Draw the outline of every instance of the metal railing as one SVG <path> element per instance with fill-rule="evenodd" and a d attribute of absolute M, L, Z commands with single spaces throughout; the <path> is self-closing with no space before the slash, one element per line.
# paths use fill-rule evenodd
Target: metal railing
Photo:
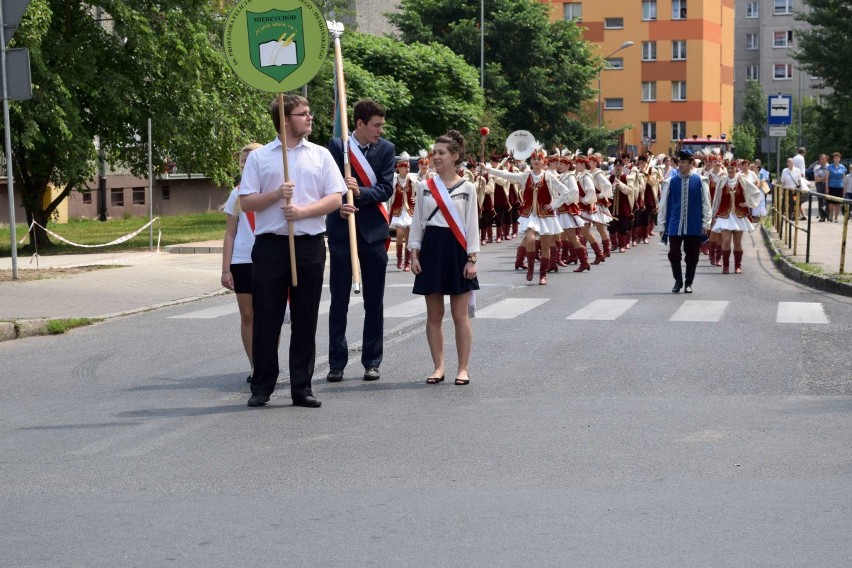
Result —
<path fill-rule="evenodd" d="M 843 224 L 839 265 L 839 274 L 844 274 L 846 247 L 852 200 L 832 196 L 811 190 L 807 191 L 784 188 L 779 182 L 775 182 L 772 189 L 771 219 L 779 239 L 786 243 L 792 250 L 793 257 L 798 254 L 799 233 L 805 233 L 805 262 L 809 264 L 812 238 L 812 225 L 813 199 L 815 198 L 842 205 L 843 215 Z M 807 200 L 806 228 L 800 225 L 801 217 L 801 206 Z"/>

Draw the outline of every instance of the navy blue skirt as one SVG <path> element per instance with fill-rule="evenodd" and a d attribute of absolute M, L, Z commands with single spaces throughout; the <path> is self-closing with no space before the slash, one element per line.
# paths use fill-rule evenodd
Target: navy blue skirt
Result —
<path fill-rule="evenodd" d="M 470 279 L 464 277 L 464 267 L 467 261 L 467 252 L 462 248 L 449 228 L 429 226 L 425 229 L 419 256 L 421 272 L 415 276 L 413 293 L 421 295 L 437 294 L 450 295 L 456 295 L 479 289 L 478 278 Z"/>

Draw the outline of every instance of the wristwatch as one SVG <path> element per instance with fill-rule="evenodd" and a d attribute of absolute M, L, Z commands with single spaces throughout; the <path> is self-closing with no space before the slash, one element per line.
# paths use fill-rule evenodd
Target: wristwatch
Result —
<path fill-rule="evenodd" d="M 477 256 L 476 254 L 472 254 L 467 256 L 467 262 L 474 264 L 477 262 Z"/>

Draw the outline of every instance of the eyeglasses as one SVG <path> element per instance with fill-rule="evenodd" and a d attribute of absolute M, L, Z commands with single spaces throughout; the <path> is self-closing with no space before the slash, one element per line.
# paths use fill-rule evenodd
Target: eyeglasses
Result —
<path fill-rule="evenodd" d="M 308 112 L 296 113 L 291 113 L 287 116 L 294 116 L 305 117 L 314 118 L 314 113 L 309 111 Z"/>

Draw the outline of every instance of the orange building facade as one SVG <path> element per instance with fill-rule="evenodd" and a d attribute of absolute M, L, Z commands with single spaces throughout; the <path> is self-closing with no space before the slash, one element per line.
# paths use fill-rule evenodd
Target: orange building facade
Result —
<path fill-rule="evenodd" d="M 553 19 L 575 19 L 584 30 L 585 38 L 597 46 L 599 56 L 607 59 L 608 63 L 593 87 L 603 99 L 596 101 L 604 125 L 611 127 L 632 126 L 623 136 L 627 151 L 640 152 L 643 137 L 652 139 L 651 153 L 669 152 L 678 138 L 730 137 L 734 113 L 734 0 L 550 0 Z"/>

